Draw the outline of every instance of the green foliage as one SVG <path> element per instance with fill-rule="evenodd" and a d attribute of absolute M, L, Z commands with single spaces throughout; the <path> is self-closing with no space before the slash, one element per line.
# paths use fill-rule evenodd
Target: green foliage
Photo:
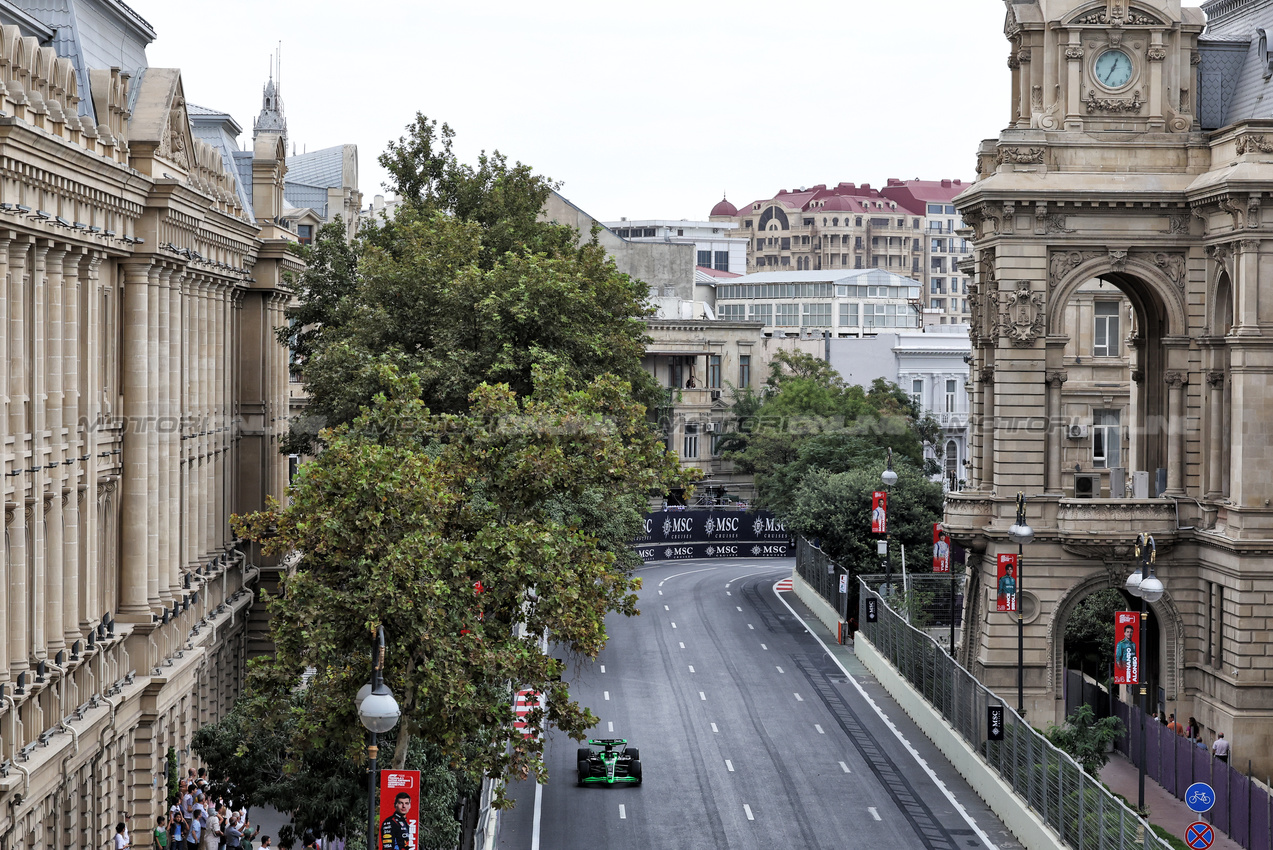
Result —
<path fill-rule="evenodd" d="M 1045 734 L 1052 744 L 1068 754 L 1092 777 L 1097 777 L 1109 759 L 1108 746 L 1124 732 L 1121 720 L 1113 716 L 1097 720 L 1091 706 L 1081 704 L 1067 719 L 1063 726 L 1051 726 Z"/>
<path fill-rule="evenodd" d="M 1128 602 L 1120 590 L 1112 587 L 1096 591 L 1080 601 L 1071 614 L 1065 629 L 1065 645 L 1066 663 L 1068 667 L 1086 672 L 1100 680 L 1108 679 L 1114 655 L 1115 637 L 1114 612 L 1127 609 Z"/>
<path fill-rule="evenodd" d="M 404 202 L 392 221 L 382 220 L 365 227 L 351 246 L 345 244 L 340 226 L 323 227 L 314 246 L 302 252 L 310 267 L 295 283 L 300 305 L 289 310 L 289 326 L 277 332 L 294 346 L 310 400 L 305 420 L 294 426 L 286 448 L 292 451 L 312 451 L 318 428 L 350 423 L 386 386 L 376 381 L 386 365 L 419 376 L 423 401 L 435 413 L 462 413 L 470 395 L 481 383 L 506 383 L 520 396 L 533 392 L 533 368 L 565 373 L 578 387 L 606 373 L 628 382 L 636 398 L 650 409 L 659 402 L 658 385 L 639 365 L 645 346 L 646 285 L 619 272 L 594 237 L 581 243 L 576 229 L 539 219 L 553 184 L 520 163 L 511 166 L 501 154 L 482 155 L 475 167 L 458 162 L 451 148 L 451 129 L 420 116 L 381 158 Z"/>
<path fill-rule="evenodd" d="M 823 551 L 853 575 L 877 572 L 881 567 L 876 549 L 879 536 L 870 533 L 871 494 L 882 487 L 879 473 L 886 467 L 883 453 L 879 452 L 869 462 L 845 472 L 831 472 L 821 468 L 811 468 L 797 485 L 784 515 L 787 527 L 807 537 L 820 537 Z M 889 494 L 889 519 L 892 542 L 893 571 L 900 577 L 900 544 L 907 548 L 910 562 L 923 564 L 932 554 L 932 523 L 940 520 L 943 501 L 942 486 L 928 480 L 909 462 L 895 460 L 894 467 L 899 477 Z"/>
<path fill-rule="evenodd" d="M 179 797 L 180 772 L 177 752 L 175 746 L 169 746 L 166 755 L 166 767 L 168 800 L 169 804 L 177 803 Z"/>
<path fill-rule="evenodd" d="M 1192 850 L 1179 836 L 1167 829 L 1157 824 L 1151 824 L 1151 828 L 1155 835 L 1169 845 L 1174 850 Z"/>
<path fill-rule="evenodd" d="M 420 379 L 383 367 L 375 380 L 391 390 L 350 424 L 323 433 L 324 452 L 300 469 L 288 506 L 234 521 L 239 534 L 263 542 L 268 553 L 302 552 L 304 560 L 283 579 L 283 596 L 268 602 L 276 655 L 255 661 L 249 683 L 264 708 L 293 691 L 307 666 L 318 670 L 307 686 L 307 710 L 296 717 L 290 736 L 295 752 L 350 738 L 333 730 L 357 728 L 352 696 L 369 676 L 368 650 L 374 627 L 383 625 L 390 641 L 384 676 L 402 705 L 404 733 L 430 743 L 471 782 L 483 776 L 545 777 L 541 741 L 525 739 L 513 725 L 512 692 L 529 687 L 545 694 L 547 720 L 578 739 L 597 719 L 571 699 L 558 662 L 539 647 L 544 632 L 574 652 L 595 657 L 606 641 L 604 618 L 611 610 L 634 615 L 638 580 L 626 544 L 640 525 L 647 493 L 685 485 L 685 475 L 651 429 L 625 383 L 607 375 L 578 390 L 563 372 L 534 371 L 535 394 L 521 399 L 505 385 L 478 387 L 467 413 L 433 416 L 420 401 Z M 273 722 L 264 709 L 259 722 Z"/>

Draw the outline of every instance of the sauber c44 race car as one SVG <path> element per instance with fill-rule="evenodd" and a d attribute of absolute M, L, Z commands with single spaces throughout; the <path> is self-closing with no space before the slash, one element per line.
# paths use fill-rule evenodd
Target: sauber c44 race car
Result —
<path fill-rule="evenodd" d="M 629 783 L 637 785 L 642 784 L 642 767 L 638 748 L 628 747 L 626 739 L 589 739 L 590 747 L 582 747 L 578 749 L 577 757 L 578 785 Z M 593 747 L 601 747 L 599 751 Z"/>

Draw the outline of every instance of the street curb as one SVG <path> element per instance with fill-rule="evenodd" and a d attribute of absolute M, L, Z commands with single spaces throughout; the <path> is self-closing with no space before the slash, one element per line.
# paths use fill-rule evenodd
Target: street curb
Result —
<path fill-rule="evenodd" d="M 949 727 L 944 718 L 917 693 L 868 641 L 862 632 L 858 632 L 854 644 L 855 654 L 897 704 L 902 708 L 1003 823 L 1028 850 L 1062 850 L 1066 847 L 1059 837 L 978 755 L 966 742 Z"/>

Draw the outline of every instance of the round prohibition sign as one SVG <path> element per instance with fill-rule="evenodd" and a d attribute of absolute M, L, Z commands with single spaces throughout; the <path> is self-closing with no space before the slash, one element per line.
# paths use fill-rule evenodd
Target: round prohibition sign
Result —
<path fill-rule="evenodd" d="M 1214 830 L 1210 824 L 1203 822 L 1194 822 L 1187 827 L 1184 834 L 1185 842 L 1192 850 L 1209 850 L 1214 841 Z"/>

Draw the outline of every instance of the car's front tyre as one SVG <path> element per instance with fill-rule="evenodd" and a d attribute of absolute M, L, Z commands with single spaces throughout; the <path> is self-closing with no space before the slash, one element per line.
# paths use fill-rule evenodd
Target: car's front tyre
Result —
<path fill-rule="evenodd" d="M 639 759 L 634 758 L 629 764 L 629 775 L 633 777 L 636 785 L 642 785 L 642 765 Z"/>

